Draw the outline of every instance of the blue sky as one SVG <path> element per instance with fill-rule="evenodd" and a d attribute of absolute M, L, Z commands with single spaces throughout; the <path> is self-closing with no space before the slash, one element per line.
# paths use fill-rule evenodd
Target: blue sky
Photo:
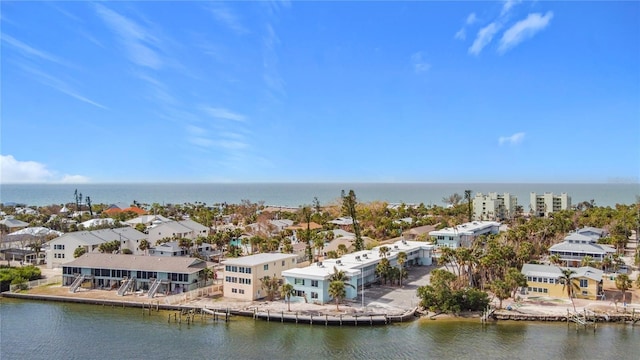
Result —
<path fill-rule="evenodd" d="M 1 182 L 31 182 L 433 182 L 638 182 L 640 177 L 640 2 L 617 2 L 295 2 L 1 2 Z"/>

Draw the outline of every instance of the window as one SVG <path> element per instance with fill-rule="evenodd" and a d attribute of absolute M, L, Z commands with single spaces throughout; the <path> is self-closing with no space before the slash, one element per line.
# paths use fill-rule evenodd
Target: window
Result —
<path fill-rule="evenodd" d="M 299 297 L 303 297 L 305 296 L 305 292 L 300 290 L 296 290 L 295 295 L 295 296 Z"/>
<path fill-rule="evenodd" d="M 314 299 L 318 299 L 318 293 L 316 292 L 311 292 L 311 298 Z"/>
<path fill-rule="evenodd" d="M 580 279 L 580 287 L 583 288 L 589 287 L 588 286 L 588 279 Z"/>
<path fill-rule="evenodd" d="M 583 296 L 587 296 L 588 295 L 588 291 L 584 290 L 581 292 Z"/>
<path fill-rule="evenodd" d="M 266 264 L 263 266 L 263 270 L 267 271 L 269 268 L 268 269 L 268 264 Z"/>
<path fill-rule="evenodd" d="M 238 293 L 238 289 L 234 288 L 230 289 L 232 290 L 232 293 Z"/>
<path fill-rule="evenodd" d="M 318 287 L 318 281 L 316 280 L 311 280 L 311 286 L 314 287 Z"/>
<path fill-rule="evenodd" d="M 304 285 L 304 279 L 295 278 L 294 280 L 294 284 L 297 285 Z"/>
<path fill-rule="evenodd" d="M 240 289 L 237 291 L 241 294 L 244 294 L 245 293 L 244 289 Z"/>
<path fill-rule="evenodd" d="M 246 271 L 244 271 L 248 274 L 251 274 L 252 273 L 252 269 L 249 267 L 245 268 Z"/>

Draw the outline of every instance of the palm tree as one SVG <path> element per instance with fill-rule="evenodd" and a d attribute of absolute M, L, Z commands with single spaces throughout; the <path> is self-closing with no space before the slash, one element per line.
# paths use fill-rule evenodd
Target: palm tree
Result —
<path fill-rule="evenodd" d="M 333 297 L 336 301 L 337 310 L 339 311 L 339 304 L 340 300 L 346 297 L 346 291 L 345 287 L 348 286 L 355 288 L 352 284 L 348 283 L 348 279 L 344 271 L 337 269 L 334 265 L 334 272 L 329 278 L 330 283 L 328 291 L 329 295 Z"/>
<path fill-rule="evenodd" d="M 280 283 L 280 280 L 276 277 L 271 278 L 270 276 L 265 276 L 261 279 L 262 285 L 261 283 L 262 288 L 266 291 L 266 296 L 268 301 L 269 301 L 273 300 L 275 296 Z"/>
<path fill-rule="evenodd" d="M 140 250 L 144 252 L 146 256 L 146 251 L 150 248 L 150 244 L 148 240 L 146 239 L 142 239 L 140 242 L 139 246 L 138 246 Z"/>
<path fill-rule="evenodd" d="M 593 267 L 595 264 L 595 262 L 592 256 L 588 255 L 587 255 L 583 257 L 581 261 L 581 266 L 588 266 Z"/>
<path fill-rule="evenodd" d="M 333 297 L 335 299 L 337 312 L 338 310 L 339 312 L 339 304 L 340 300 L 346 297 L 346 293 L 345 284 L 343 281 L 335 280 L 330 282 L 328 291 L 329 295 Z"/>
<path fill-rule="evenodd" d="M 553 264 L 558 265 L 562 263 L 562 261 L 559 255 L 558 254 L 554 254 L 549 257 L 549 261 Z"/>
<path fill-rule="evenodd" d="M 288 306 L 288 310 L 290 313 L 290 300 L 293 295 L 295 295 L 295 289 L 293 285 L 288 283 L 284 283 L 281 287 L 281 296 L 286 299 Z"/>
<path fill-rule="evenodd" d="M 381 258 L 385 258 L 390 254 L 390 250 L 389 247 L 385 246 L 381 246 L 379 249 L 379 255 Z"/>
<path fill-rule="evenodd" d="M 623 302 L 627 303 L 626 302 L 626 291 L 632 287 L 632 280 L 625 274 L 621 274 L 616 276 L 615 281 L 616 288 L 622 291 L 622 296 Z"/>
<path fill-rule="evenodd" d="M 404 265 L 406 261 L 407 257 L 407 255 L 406 253 L 401 251 L 400 253 L 399 251 L 397 258 L 397 262 L 399 266 L 400 270 L 399 277 L 399 286 L 402 286 L 403 273 L 404 269 Z"/>
<path fill-rule="evenodd" d="M 348 249 L 346 245 L 344 244 L 339 244 L 337 250 L 337 251 L 340 256 L 346 254 L 348 251 Z"/>
<path fill-rule="evenodd" d="M 579 291 L 580 289 L 579 285 L 575 282 L 575 278 L 573 276 L 576 272 L 569 268 L 561 269 L 562 274 L 558 279 L 563 286 L 563 291 L 566 289 L 568 295 L 571 301 L 575 312 L 576 311 L 575 304 L 573 299 L 574 297 L 575 291 Z"/>

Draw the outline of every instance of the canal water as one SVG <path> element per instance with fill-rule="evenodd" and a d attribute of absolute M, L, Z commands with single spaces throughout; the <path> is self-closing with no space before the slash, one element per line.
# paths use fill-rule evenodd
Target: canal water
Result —
<path fill-rule="evenodd" d="M 0 302 L 0 356 L 1 360 L 24 359 L 297 359 L 571 359 L 638 359 L 640 348 L 640 327 L 621 324 L 600 324 L 596 330 L 580 330 L 563 323 L 500 322 L 483 326 L 478 319 L 468 320 L 420 320 L 407 323 L 373 327 L 328 327 L 321 325 L 284 324 L 234 316 L 229 322 L 215 322 L 210 318 L 204 322 L 198 314 L 192 324 L 168 322 L 168 316 L 174 312 L 155 312 L 143 315 L 142 309 L 105 306 L 17 300 L 2 298 Z"/>

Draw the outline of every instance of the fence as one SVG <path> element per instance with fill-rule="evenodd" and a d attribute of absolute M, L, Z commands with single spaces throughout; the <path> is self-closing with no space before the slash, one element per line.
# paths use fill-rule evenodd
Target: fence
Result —
<path fill-rule="evenodd" d="M 218 284 L 196 289 L 191 291 L 179 294 L 168 296 L 164 298 L 165 304 L 177 304 L 184 303 L 197 300 L 202 297 L 214 295 L 218 294 L 222 294 L 223 288 L 223 284 Z"/>
<path fill-rule="evenodd" d="M 52 284 L 57 283 L 62 283 L 62 275 L 55 275 L 55 276 L 43 279 L 40 279 L 21 284 L 10 285 L 10 292 L 15 292 L 22 289 L 29 289 L 40 286 Z"/>

